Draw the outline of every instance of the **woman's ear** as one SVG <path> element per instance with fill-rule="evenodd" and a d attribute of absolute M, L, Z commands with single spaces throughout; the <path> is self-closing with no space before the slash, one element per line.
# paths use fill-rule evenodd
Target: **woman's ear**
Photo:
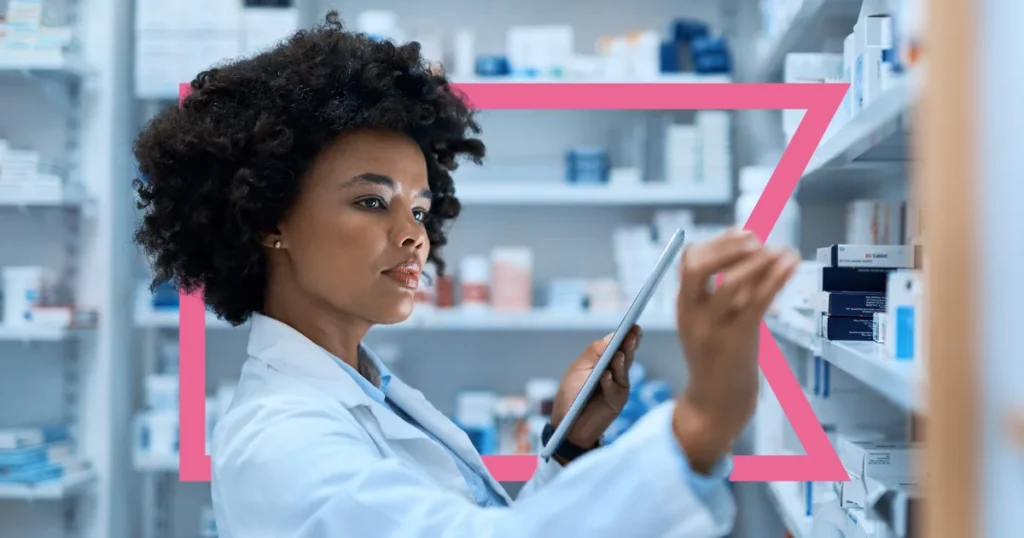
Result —
<path fill-rule="evenodd" d="M 275 249 L 280 249 L 284 248 L 284 244 L 282 239 L 279 234 L 269 234 L 264 237 L 264 239 L 262 243 L 264 247 Z"/>

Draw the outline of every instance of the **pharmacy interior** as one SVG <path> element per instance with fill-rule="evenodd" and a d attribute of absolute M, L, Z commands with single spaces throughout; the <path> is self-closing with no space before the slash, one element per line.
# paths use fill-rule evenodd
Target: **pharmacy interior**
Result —
<path fill-rule="evenodd" d="M 412 40 L 458 84 L 544 88 L 558 82 L 578 83 L 581 94 L 601 82 L 669 85 L 773 82 L 850 85 L 767 242 L 799 249 L 805 261 L 765 320 L 851 480 L 733 483 L 739 510 L 733 537 L 1018 537 L 1024 514 L 1012 504 L 1024 494 L 1024 370 L 1013 335 L 1024 286 L 1016 276 L 1024 264 L 1023 222 L 1015 206 L 1024 188 L 1013 176 L 1024 156 L 1013 144 L 1024 121 L 1024 103 L 1011 98 L 1024 73 L 994 59 L 1024 52 L 1017 28 L 1024 6 L 1014 1 L 942 2 L 923 0 L 636 0 L 595 9 L 583 0 L 474 3 L 467 0 L 314 1 L 0 0 L 0 406 L 0 537 L 216 537 L 208 483 L 179 483 L 179 298 L 171 282 L 149 290 L 150 274 L 131 237 L 140 216 L 133 200 L 131 141 L 154 112 L 177 103 L 178 85 L 214 63 L 260 50 L 336 8 L 349 26 L 385 39 Z M 370 331 L 368 341 L 387 365 L 465 429 L 482 455 L 532 455 L 565 365 L 548 357 L 574 357 L 580 346 L 614 329 L 674 229 L 684 228 L 691 243 L 709 238 L 748 218 L 805 111 L 502 110 L 480 112 L 488 157 L 483 167 L 462 166 L 454 177 L 463 212 L 444 251 L 452 271 L 422 288 L 412 319 Z M 646 339 L 630 374 L 632 389 L 627 407 L 604 436 L 610 444 L 655 405 L 670 399 L 687 380 L 675 333 L 673 298 L 679 284 L 670 271 L 641 320 Z M 207 430 L 212 429 L 230 401 L 245 352 L 246 327 L 234 328 L 210 314 L 206 324 Z M 767 382 L 755 416 L 736 448 L 738 454 L 803 454 L 803 446 Z"/>

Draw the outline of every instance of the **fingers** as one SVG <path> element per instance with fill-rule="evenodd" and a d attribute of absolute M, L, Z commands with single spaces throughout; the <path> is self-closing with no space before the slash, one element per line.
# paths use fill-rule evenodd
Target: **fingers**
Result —
<path fill-rule="evenodd" d="M 778 257 L 767 249 L 762 248 L 728 269 L 722 276 L 721 282 L 713 291 L 710 298 L 712 313 L 719 318 L 727 318 L 746 308 L 754 298 L 756 289 L 763 278 Z"/>
<path fill-rule="evenodd" d="M 708 292 L 707 286 L 711 277 L 743 259 L 760 248 L 759 240 L 750 232 L 744 231 L 731 231 L 709 242 L 691 246 L 684 252 L 681 265 L 681 281 L 680 300 L 691 301 L 700 301 Z"/>
<path fill-rule="evenodd" d="M 800 263 L 800 257 L 796 253 L 786 252 L 775 256 L 774 262 L 764 278 L 758 285 L 753 299 L 745 314 L 749 318 L 758 320 L 762 318 L 779 292 L 785 285 Z"/>
<path fill-rule="evenodd" d="M 623 389 L 618 386 L 616 382 L 614 381 L 612 373 L 606 371 L 601 377 L 599 382 L 602 394 L 605 398 L 616 393 L 616 391 L 620 391 Z"/>
<path fill-rule="evenodd" d="M 624 352 L 620 351 L 614 355 L 607 371 L 603 376 L 608 377 L 613 386 L 628 388 L 629 384 L 628 377 L 628 369 L 626 356 Z"/>
<path fill-rule="evenodd" d="M 596 361 L 605 351 L 614 335 L 614 333 L 609 333 L 601 339 L 595 341 L 590 344 L 589 349 L 592 360 Z"/>

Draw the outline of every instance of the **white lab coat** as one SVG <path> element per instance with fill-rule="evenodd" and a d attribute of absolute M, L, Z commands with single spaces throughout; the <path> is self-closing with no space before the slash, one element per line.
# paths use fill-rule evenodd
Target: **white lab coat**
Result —
<path fill-rule="evenodd" d="M 671 404 L 656 408 L 615 443 L 587 454 L 563 469 L 558 463 L 540 461 L 537 472 L 509 508 L 480 508 L 474 503 L 469 489 L 449 454 L 425 434 L 367 395 L 326 351 L 285 324 L 259 315 L 252 320 L 247 359 L 230 409 L 216 426 L 212 444 L 212 497 L 220 538 L 560 538 L 575 536 L 590 538 L 707 538 L 726 535 L 732 526 L 736 508 L 725 483 L 717 487 L 706 503 L 697 498 L 685 479 L 684 466 L 670 426 Z M 489 474 L 467 436 L 424 398 L 423 394 L 392 377 L 388 397 L 488 479 L 499 493 L 505 491 Z"/>

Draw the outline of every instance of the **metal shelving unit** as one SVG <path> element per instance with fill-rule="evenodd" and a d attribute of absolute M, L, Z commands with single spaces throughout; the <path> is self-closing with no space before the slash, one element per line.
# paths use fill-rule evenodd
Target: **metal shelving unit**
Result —
<path fill-rule="evenodd" d="M 922 72 L 911 72 L 904 75 L 895 85 L 856 114 L 830 129 L 813 154 L 799 182 L 797 192 L 802 205 L 844 203 L 856 198 L 909 196 L 911 121 L 921 84 Z M 803 367 L 804 361 L 819 357 L 841 372 L 868 387 L 868 392 L 893 405 L 897 411 L 913 415 L 925 411 L 924 390 L 926 385 L 922 358 L 913 362 L 897 361 L 886 353 L 884 346 L 875 342 L 831 341 L 818 335 L 816 320 L 801 312 L 784 310 L 766 318 L 768 327 L 783 347 L 795 372 Z M 863 0 L 803 0 L 791 15 L 788 22 L 759 44 L 754 76 L 760 83 L 781 80 L 787 54 L 803 52 L 840 52 L 843 39 L 851 33 Z M 796 495 L 790 484 L 769 483 L 766 489 L 768 498 L 789 534 L 797 538 L 811 538 L 813 521 L 804 508 L 803 495 Z M 764 422 L 757 425 L 774 432 L 776 416 L 766 412 Z M 829 237 L 832 242 L 842 242 L 840 237 Z"/>
<path fill-rule="evenodd" d="M 37 217 L 45 219 L 56 217 L 60 225 L 63 281 L 73 285 L 78 282 L 78 272 L 82 256 L 81 251 L 83 222 L 93 215 L 94 204 L 82 182 L 81 168 L 82 158 L 81 144 L 83 112 L 94 74 L 79 57 L 65 54 L 0 54 L 0 87 L 11 84 L 28 84 L 45 97 L 64 119 L 65 141 L 58 166 L 63 183 L 58 189 L 21 187 L 9 184 L 0 186 L 0 212 L 22 213 L 14 222 L 31 226 Z M 69 428 L 71 444 L 81 457 L 84 433 L 82 429 L 82 375 L 83 345 L 94 345 L 89 328 L 21 327 L 0 325 L 0 345 L 10 349 L 27 348 L 31 352 L 36 349 L 58 353 L 62 391 L 60 395 L 40 394 L 40 398 L 60 397 L 63 423 Z M 63 536 L 92 536 L 92 531 L 83 525 L 81 496 L 90 492 L 100 478 L 96 470 L 90 468 L 55 479 L 32 484 L 0 483 L 0 503 L 29 503 L 52 502 L 61 504 Z M 78 0 L 65 0 L 63 13 L 69 27 L 75 28 L 80 20 Z M 14 364 L 0 359 L 0 374 Z M 5 98 L 2 107 L 16 107 L 16 103 Z M 4 523 L 0 520 L 0 535 L 5 534 Z M 87 435 L 106 435 L 105 431 Z"/>

